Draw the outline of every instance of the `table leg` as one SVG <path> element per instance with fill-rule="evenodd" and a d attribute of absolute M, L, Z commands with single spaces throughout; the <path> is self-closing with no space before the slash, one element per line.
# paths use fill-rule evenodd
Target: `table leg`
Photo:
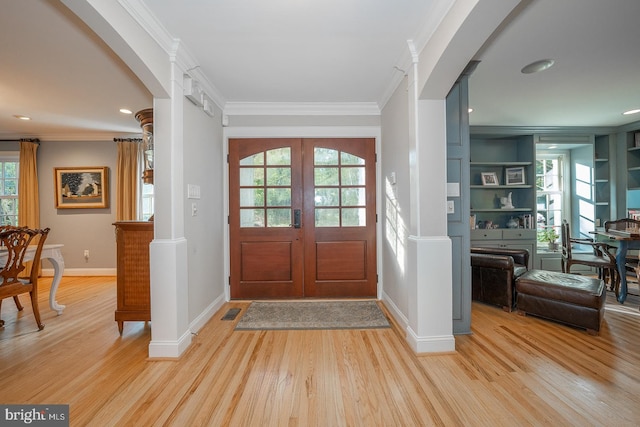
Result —
<path fill-rule="evenodd" d="M 618 297 L 618 303 L 624 303 L 626 299 L 627 295 L 627 291 L 626 266 L 626 257 L 628 249 L 628 242 L 625 240 L 621 240 L 617 242 L 618 246 L 616 253 L 616 259 L 617 267 L 620 278 L 620 289 Z"/>
<path fill-rule="evenodd" d="M 52 282 L 50 291 L 49 302 L 50 308 L 58 313 L 58 315 L 61 315 L 65 307 L 65 305 L 58 304 L 56 300 L 56 293 L 62 277 L 64 269 L 64 260 L 61 255 L 55 254 L 51 257 L 47 259 L 52 263 L 54 270 L 54 276 Z"/>

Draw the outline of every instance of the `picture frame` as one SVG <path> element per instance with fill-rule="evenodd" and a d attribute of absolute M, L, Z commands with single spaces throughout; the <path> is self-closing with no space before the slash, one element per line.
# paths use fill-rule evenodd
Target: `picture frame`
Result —
<path fill-rule="evenodd" d="M 525 172 L 524 167 L 513 167 L 511 168 L 505 168 L 505 181 L 506 185 L 525 185 Z"/>
<path fill-rule="evenodd" d="M 54 167 L 54 174 L 55 207 L 58 209 L 72 209 L 105 208 L 109 208 L 109 182 L 108 167 L 102 166 L 98 167 Z"/>
<path fill-rule="evenodd" d="M 487 186 L 495 186 L 499 185 L 499 183 L 497 175 L 495 172 L 481 172 L 482 185 Z"/>

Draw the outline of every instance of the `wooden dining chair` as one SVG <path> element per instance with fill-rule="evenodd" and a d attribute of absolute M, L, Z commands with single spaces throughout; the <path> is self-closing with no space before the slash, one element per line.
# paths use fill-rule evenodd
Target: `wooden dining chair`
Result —
<path fill-rule="evenodd" d="M 617 265 L 615 257 L 615 247 L 603 242 L 598 242 L 591 239 L 584 239 L 572 238 L 569 223 L 563 219 L 561 229 L 561 238 L 562 252 L 561 267 L 563 273 L 570 273 L 571 266 L 576 264 L 589 266 L 594 268 L 598 271 L 600 278 L 609 282 L 610 289 L 614 290 L 617 297 L 620 280 L 617 271 Z M 591 247 L 591 252 L 585 253 L 574 254 L 572 250 L 572 245 L 583 245 Z"/>
<path fill-rule="evenodd" d="M 620 231 L 624 231 L 635 230 L 635 232 L 640 232 L 640 220 L 636 220 L 631 218 L 622 218 L 615 220 L 609 220 L 604 223 L 605 233 L 611 230 Z M 639 260 L 640 253 L 636 251 L 628 251 L 625 263 L 625 271 L 629 274 L 631 274 L 640 282 L 638 278 Z"/>
<path fill-rule="evenodd" d="M 22 311 L 24 307 L 23 307 L 21 303 L 18 295 L 15 295 L 13 298 L 18 311 Z M 18 227 L 11 225 L 3 225 L 1 226 L 0 227 L 0 233 L 4 232 L 5 231 L 14 229 L 18 228 Z M 2 243 L 0 240 L 0 245 L 1 247 Z M 0 303 L 1 305 L 1 301 L 0 299 Z"/>
<path fill-rule="evenodd" d="M 3 299 L 17 296 L 24 293 L 29 293 L 34 314 L 39 331 L 43 329 L 45 325 L 41 322 L 38 304 L 38 276 L 42 250 L 50 229 L 32 229 L 25 227 L 18 227 L 0 231 L 0 241 L 6 250 L 7 260 L 0 273 L 0 308 Z M 20 277 L 25 270 L 24 259 L 29 246 L 38 235 L 39 237 L 34 253 L 32 269 L 28 277 Z M 0 326 L 4 326 L 4 321 L 0 319 Z"/>

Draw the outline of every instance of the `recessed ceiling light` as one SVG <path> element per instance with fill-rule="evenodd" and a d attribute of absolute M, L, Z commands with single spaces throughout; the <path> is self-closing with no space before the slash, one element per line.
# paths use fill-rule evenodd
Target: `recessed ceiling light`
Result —
<path fill-rule="evenodd" d="M 640 113 L 640 109 L 632 109 L 634 110 L 629 110 L 624 112 L 623 115 L 629 115 L 633 114 Z"/>
<path fill-rule="evenodd" d="M 521 72 L 525 74 L 530 74 L 540 72 L 545 70 L 549 68 L 554 65 L 555 61 L 551 59 L 543 59 L 545 60 L 540 60 L 527 65 L 521 69 Z"/>
<path fill-rule="evenodd" d="M 473 108 L 469 107 L 468 109 L 468 113 L 472 113 L 473 112 Z"/>
<path fill-rule="evenodd" d="M 21 120 L 25 120 L 26 121 L 31 120 L 31 118 L 26 116 L 20 115 L 14 115 L 14 117 Z"/>
<path fill-rule="evenodd" d="M 128 109 L 123 108 L 122 107 L 119 111 L 124 114 L 132 114 L 132 111 Z"/>

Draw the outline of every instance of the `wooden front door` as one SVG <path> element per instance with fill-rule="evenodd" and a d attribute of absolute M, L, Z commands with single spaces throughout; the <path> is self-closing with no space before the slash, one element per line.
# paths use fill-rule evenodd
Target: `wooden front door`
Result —
<path fill-rule="evenodd" d="M 375 153 L 374 139 L 233 139 L 229 140 L 230 236 L 231 297 L 235 299 L 326 297 L 375 297 L 377 288 L 376 270 Z"/>

